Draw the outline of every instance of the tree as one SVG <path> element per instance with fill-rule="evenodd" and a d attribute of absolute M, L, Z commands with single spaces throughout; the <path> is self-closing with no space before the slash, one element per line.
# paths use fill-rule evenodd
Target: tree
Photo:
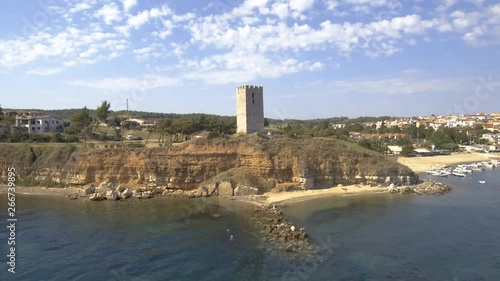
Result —
<path fill-rule="evenodd" d="M 168 119 L 163 119 L 158 121 L 155 127 L 156 132 L 160 133 L 159 140 L 160 143 L 167 142 L 169 143 L 172 140 L 168 139 L 167 141 L 167 138 L 168 136 L 169 138 L 173 131 L 171 127 L 172 125 L 172 120 Z"/>
<path fill-rule="evenodd" d="M 101 105 L 97 107 L 96 111 L 96 115 L 97 119 L 95 121 L 95 126 L 92 132 L 93 133 L 95 132 L 98 126 L 99 121 L 104 123 L 105 122 L 106 122 L 110 112 L 110 103 L 105 100 L 103 101 L 102 101 Z"/>
<path fill-rule="evenodd" d="M 446 144 L 454 143 L 453 137 L 449 135 L 450 131 L 445 128 L 440 128 L 434 132 L 431 137 L 431 140 L 434 145 L 438 148 L 444 148 Z"/>
<path fill-rule="evenodd" d="M 77 131 L 77 132 L 84 133 L 85 139 L 85 146 L 86 144 L 87 129 L 90 124 L 91 124 L 91 120 L 90 116 L 89 111 L 86 106 L 78 112 L 71 116 L 71 125 L 69 125 Z"/>
<path fill-rule="evenodd" d="M 402 156 L 407 157 L 413 154 L 414 150 L 413 146 L 411 144 L 407 144 L 402 147 L 402 150 L 400 154 Z"/>

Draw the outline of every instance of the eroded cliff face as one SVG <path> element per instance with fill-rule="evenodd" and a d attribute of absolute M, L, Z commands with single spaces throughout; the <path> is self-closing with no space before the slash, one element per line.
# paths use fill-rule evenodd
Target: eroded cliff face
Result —
<path fill-rule="evenodd" d="M 142 149 L 75 149 L 69 146 L 52 147 L 21 145 L 0 145 L 0 166 L 3 181 L 8 167 L 15 167 L 20 181 L 44 185 L 58 183 L 79 185 L 111 181 L 125 186 L 156 185 L 189 190 L 198 188 L 200 184 L 224 172 L 235 168 L 248 171 L 262 179 L 283 183 L 296 183 L 308 188 L 330 187 L 339 184 L 348 184 L 357 182 L 376 183 L 414 184 L 418 177 L 408 168 L 382 156 L 347 143 L 324 139 L 299 139 L 283 138 L 269 139 L 255 135 L 213 140 L 199 140 L 177 147 Z"/>

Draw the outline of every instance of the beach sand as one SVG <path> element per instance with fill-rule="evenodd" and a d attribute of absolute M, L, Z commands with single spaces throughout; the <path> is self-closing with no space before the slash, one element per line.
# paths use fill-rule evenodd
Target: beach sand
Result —
<path fill-rule="evenodd" d="M 371 194 L 384 193 L 388 192 L 387 188 L 383 187 L 373 187 L 365 185 L 348 185 L 350 186 L 335 187 L 324 189 L 307 190 L 303 191 L 281 192 L 276 193 L 272 192 L 265 193 L 263 196 L 265 199 L 258 202 L 263 205 L 274 204 L 290 204 L 307 200 L 328 196 L 347 196 L 354 195 Z"/>
<path fill-rule="evenodd" d="M 500 155 L 496 154 L 476 153 L 461 153 L 457 154 L 447 155 L 442 156 L 422 157 L 399 157 L 398 162 L 402 164 L 407 166 L 416 173 L 421 173 L 432 169 L 432 166 L 443 164 L 444 165 L 451 165 L 463 163 L 479 162 L 484 161 L 488 161 L 491 159 L 499 159 Z"/>
<path fill-rule="evenodd" d="M 23 186 L 16 186 L 15 194 L 19 194 L 40 195 L 51 195 L 66 196 L 71 195 L 77 193 L 84 194 L 83 190 L 78 188 L 73 187 L 63 188 L 51 188 L 36 186 L 25 187 Z M 4 193 L 8 193 L 8 187 L 5 185 L 0 185 L 0 194 Z"/>

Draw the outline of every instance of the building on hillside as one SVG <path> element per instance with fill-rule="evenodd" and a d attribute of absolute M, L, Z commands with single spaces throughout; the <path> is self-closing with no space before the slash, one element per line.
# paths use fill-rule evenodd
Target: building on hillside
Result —
<path fill-rule="evenodd" d="M 252 86 L 247 85 L 243 86 L 238 86 L 236 96 L 237 104 L 237 133 L 242 133 L 246 134 L 256 132 L 263 131 L 264 127 L 264 111 L 263 90 L 263 86 Z"/>
<path fill-rule="evenodd" d="M 36 116 L 38 117 L 31 116 L 27 117 L 22 115 L 20 117 L 19 114 L 16 118 L 16 126 L 22 128 L 26 130 L 30 133 L 56 132 L 63 132 L 64 128 L 63 120 L 48 116 Z"/>
<path fill-rule="evenodd" d="M 387 146 L 389 152 L 394 155 L 400 155 L 402 151 L 402 147 L 400 146 Z"/>

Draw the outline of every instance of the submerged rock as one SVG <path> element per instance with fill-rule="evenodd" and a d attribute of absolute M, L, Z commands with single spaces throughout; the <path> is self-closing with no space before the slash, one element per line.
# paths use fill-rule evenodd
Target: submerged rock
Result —
<path fill-rule="evenodd" d="M 309 251 L 310 246 L 308 236 L 304 228 L 297 229 L 297 227 L 286 221 L 282 211 L 275 205 L 271 205 L 269 206 L 262 207 L 254 209 L 255 220 L 261 224 L 265 236 L 268 241 L 273 241 L 277 248 L 283 250 L 291 252 L 300 252 Z"/>
<path fill-rule="evenodd" d="M 79 195 L 78 197 L 78 194 L 74 193 L 74 194 L 67 195 L 68 199 L 70 200 L 74 200 L 78 199 Z"/>
<path fill-rule="evenodd" d="M 413 187 L 414 192 L 418 194 L 423 194 L 436 195 L 443 194 L 447 193 L 451 191 L 451 187 L 443 183 L 437 182 L 424 182 L 422 183 L 417 185 Z"/>

